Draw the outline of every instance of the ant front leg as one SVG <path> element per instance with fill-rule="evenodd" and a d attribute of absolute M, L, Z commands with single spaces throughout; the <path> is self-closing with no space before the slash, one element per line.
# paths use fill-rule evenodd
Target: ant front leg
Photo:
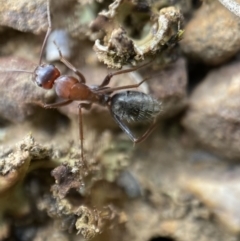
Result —
<path fill-rule="evenodd" d="M 80 80 L 79 82 L 82 83 L 86 83 L 86 81 L 84 75 L 76 68 L 66 59 L 63 56 L 59 47 L 55 41 L 54 42 L 54 43 L 59 53 L 60 59 L 60 61 L 64 64 L 70 69 L 77 75 L 79 76 Z"/>
<path fill-rule="evenodd" d="M 134 137 L 134 136 L 130 130 L 127 126 L 128 125 L 124 124 L 122 120 L 116 115 L 112 112 L 110 108 L 109 109 L 114 119 L 122 130 L 123 130 L 134 143 L 139 143 L 145 140 L 151 133 L 156 126 L 156 119 L 154 119 L 153 123 L 151 125 L 142 136 L 138 138 Z"/>
<path fill-rule="evenodd" d="M 65 100 L 63 101 L 54 103 L 46 104 L 39 101 L 35 101 L 27 102 L 24 103 L 30 104 L 34 104 L 43 108 L 48 109 L 56 108 L 70 104 L 70 103 L 74 101 L 72 100 Z"/>
<path fill-rule="evenodd" d="M 70 104 L 70 103 L 74 101 L 72 100 L 64 100 L 64 101 L 48 104 L 44 104 L 43 107 L 47 109 L 60 107 L 63 106 Z"/>

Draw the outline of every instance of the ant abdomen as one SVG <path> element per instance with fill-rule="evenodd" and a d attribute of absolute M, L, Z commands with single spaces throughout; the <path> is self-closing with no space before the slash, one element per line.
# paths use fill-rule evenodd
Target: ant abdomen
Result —
<path fill-rule="evenodd" d="M 33 73 L 33 81 L 36 82 L 37 85 L 45 89 L 50 89 L 53 87 L 54 83 L 55 80 L 60 76 L 60 72 L 59 71 L 54 65 L 48 64 L 40 64 L 42 65 L 38 66 L 37 67 Z"/>
<path fill-rule="evenodd" d="M 161 105 L 160 102 L 149 95 L 142 92 L 134 91 L 126 91 L 115 94 L 111 99 L 111 111 L 117 116 L 121 119 L 130 122 L 141 122 L 148 121 L 152 119 L 158 115 L 161 109 Z"/>

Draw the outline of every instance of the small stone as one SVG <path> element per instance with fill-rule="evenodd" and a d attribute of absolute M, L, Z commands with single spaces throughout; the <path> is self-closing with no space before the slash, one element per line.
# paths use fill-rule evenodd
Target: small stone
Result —
<path fill-rule="evenodd" d="M 239 144 L 240 140 L 240 83 L 240 71 L 239 73 L 240 63 L 238 62 L 211 71 L 207 76 L 195 90 L 192 94 L 190 99 L 189 108 L 187 113 L 183 120 L 183 124 L 188 131 L 203 145 L 217 154 L 232 159 L 240 159 L 240 154 Z"/>
<path fill-rule="evenodd" d="M 189 191 L 200 199 L 216 216 L 219 221 L 230 231 L 234 233 L 240 233 L 240 208 L 239 204 L 240 192 L 239 167 L 238 169 L 230 171 L 223 173 L 217 179 L 209 176 L 204 178 L 202 177 L 188 177 L 188 180 L 184 180 L 184 187 Z"/>
<path fill-rule="evenodd" d="M 17 1 L 13 0 L 9 0 L 7 1 L 1 1 L 0 12 L 0 26 L 6 26 L 11 27 L 20 31 L 27 32 L 31 32 L 37 34 L 41 33 L 46 31 L 48 25 L 47 20 L 47 0 L 34 0 L 36 1 L 20 0 Z"/>
<path fill-rule="evenodd" d="M 218 65 L 225 62 L 235 55 L 240 49 L 240 18 L 237 17 L 218 2 L 219 1 L 213 0 L 215 1 L 204 1 L 200 9 L 196 13 L 193 18 L 188 24 L 185 29 L 184 38 L 181 42 L 181 46 L 186 55 L 194 59 L 205 63 L 211 65 Z"/>

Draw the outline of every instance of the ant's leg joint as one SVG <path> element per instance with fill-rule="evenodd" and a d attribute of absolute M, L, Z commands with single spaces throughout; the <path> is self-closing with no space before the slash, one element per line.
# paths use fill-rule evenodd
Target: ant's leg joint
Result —
<path fill-rule="evenodd" d="M 108 85 L 110 81 L 113 76 L 113 73 L 109 73 L 104 79 L 103 81 L 99 86 L 99 87 L 103 87 Z"/>
<path fill-rule="evenodd" d="M 78 105 L 78 108 L 83 108 L 87 110 L 89 110 L 91 108 L 92 104 L 93 103 L 82 103 Z"/>

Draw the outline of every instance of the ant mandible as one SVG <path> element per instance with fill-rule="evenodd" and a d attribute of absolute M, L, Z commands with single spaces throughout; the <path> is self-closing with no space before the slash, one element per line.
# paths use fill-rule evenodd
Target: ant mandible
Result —
<path fill-rule="evenodd" d="M 39 63 L 33 72 L 22 70 L 9 70 L 12 72 L 23 72 L 32 74 L 32 80 L 39 86 L 45 89 L 52 89 L 54 85 L 57 96 L 64 100 L 60 102 L 42 105 L 45 108 L 55 108 L 67 105 L 74 101 L 83 101 L 86 103 L 80 103 L 78 107 L 79 111 L 79 131 L 81 150 L 81 157 L 84 164 L 83 147 L 83 135 L 82 108 L 90 109 L 93 103 L 99 104 L 108 108 L 112 116 L 121 129 L 125 132 L 134 143 L 138 143 L 147 138 L 155 126 L 156 122 L 156 117 L 160 111 L 160 103 L 149 95 L 142 92 L 126 90 L 139 87 L 147 79 L 143 79 L 139 84 L 127 85 L 119 87 L 108 87 L 108 85 L 113 76 L 131 72 L 139 69 L 149 64 L 149 63 L 139 66 L 110 73 L 106 76 L 100 85 L 87 85 L 84 75 L 67 60 L 63 56 L 55 41 L 54 43 L 59 53 L 60 61 L 64 64 L 76 74 L 78 78 L 67 75 L 61 75 L 59 70 L 53 64 L 43 64 L 42 61 L 43 51 L 52 28 L 50 14 L 50 5 L 49 0 L 47 2 L 48 28 L 41 50 L 39 59 Z M 143 135 L 138 138 L 134 137 L 134 136 L 123 120 L 130 121 L 143 121 L 150 120 L 154 118 L 154 121 Z M 112 93 L 119 90 L 125 90 L 115 94 Z"/>

